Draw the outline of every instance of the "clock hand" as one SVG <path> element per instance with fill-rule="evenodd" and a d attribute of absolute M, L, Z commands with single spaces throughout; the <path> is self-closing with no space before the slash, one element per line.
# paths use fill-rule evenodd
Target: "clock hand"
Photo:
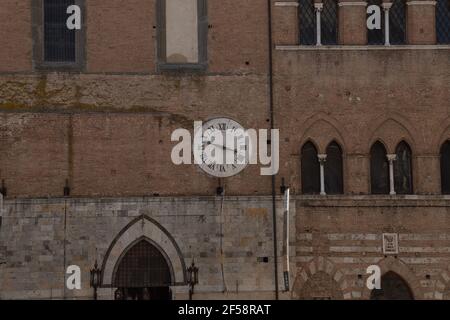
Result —
<path fill-rule="evenodd" d="M 233 151 L 233 152 L 237 153 L 238 151 L 234 149 L 226 148 L 225 146 L 216 144 L 209 144 L 214 146 L 222 149 L 225 150 Z"/>

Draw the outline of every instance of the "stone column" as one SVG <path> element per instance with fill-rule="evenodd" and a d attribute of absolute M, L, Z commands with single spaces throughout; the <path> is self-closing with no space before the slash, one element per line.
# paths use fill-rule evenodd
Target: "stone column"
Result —
<path fill-rule="evenodd" d="M 392 8 L 392 3 L 386 3 L 386 2 L 382 4 L 382 6 L 384 11 L 385 25 L 385 45 L 388 46 L 390 45 L 390 29 L 389 24 L 390 22 L 389 17 L 389 13 L 391 6 Z"/>
<path fill-rule="evenodd" d="M 390 195 L 396 195 L 395 187 L 394 174 L 394 161 L 398 160 L 397 159 L 397 155 L 395 154 L 388 154 L 387 157 L 389 164 L 389 171 L 390 189 Z"/>
<path fill-rule="evenodd" d="M 295 0 L 291 0 L 289 1 L 277 1 L 274 3 L 273 18 L 273 23 L 274 41 L 275 45 L 297 45 L 299 41 L 299 32 L 298 9 L 299 3 Z"/>
<path fill-rule="evenodd" d="M 367 35 L 366 14 L 367 2 L 358 0 L 344 0 L 339 2 L 339 34 L 340 44 L 345 45 L 366 45 L 367 41 Z"/>
<path fill-rule="evenodd" d="M 320 165 L 320 195 L 324 196 L 326 195 L 325 186 L 325 173 L 324 168 L 327 157 L 327 155 L 325 154 L 320 154 L 319 153 L 318 158 Z"/>
<path fill-rule="evenodd" d="M 316 18 L 316 30 L 317 46 L 321 46 L 322 45 L 321 38 L 321 13 L 323 9 L 323 3 L 315 3 L 314 6 L 315 6 Z"/>
<path fill-rule="evenodd" d="M 436 44 L 437 41 L 436 36 L 436 1 L 407 1 L 407 34 L 408 44 L 417 45 L 429 45 Z"/>

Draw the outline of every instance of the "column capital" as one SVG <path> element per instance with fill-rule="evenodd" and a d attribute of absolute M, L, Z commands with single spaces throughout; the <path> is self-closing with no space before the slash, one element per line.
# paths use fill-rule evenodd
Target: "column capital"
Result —
<path fill-rule="evenodd" d="M 318 158 L 319 162 L 324 163 L 322 162 L 326 162 L 327 158 L 327 154 L 318 154 Z"/>
<path fill-rule="evenodd" d="M 314 3 L 314 6 L 317 11 L 322 11 L 323 7 L 323 3 Z"/>
<path fill-rule="evenodd" d="M 397 155 L 395 154 L 387 154 L 387 159 L 389 162 L 393 162 L 397 160 Z"/>
<path fill-rule="evenodd" d="M 382 4 L 382 8 L 386 11 L 390 9 L 391 9 L 392 5 L 392 3 L 383 2 Z"/>

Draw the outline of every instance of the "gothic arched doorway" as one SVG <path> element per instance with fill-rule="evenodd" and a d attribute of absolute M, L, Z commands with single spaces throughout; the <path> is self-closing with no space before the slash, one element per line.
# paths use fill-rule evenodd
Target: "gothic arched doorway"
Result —
<path fill-rule="evenodd" d="M 154 245 L 148 239 L 140 239 L 129 247 L 121 257 L 115 268 L 112 287 L 117 288 L 115 295 L 115 300 L 171 300 L 171 295 L 170 286 L 172 283 L 172 276 L 171 267 L 165 255 Z"/>
<path fill-rule="evenodd" d="M 387 272 L 381 279 L 381 290 L 372 290 L 371 295 L 371 300 L 414 300 L 413 294 L 410 288 L 406 282 L 399 275 L 394 272 Z"/>

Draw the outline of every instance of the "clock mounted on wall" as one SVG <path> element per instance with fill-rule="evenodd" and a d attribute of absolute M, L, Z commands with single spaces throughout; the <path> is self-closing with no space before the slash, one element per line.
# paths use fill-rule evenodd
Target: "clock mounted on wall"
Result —
<path fill-rule="evenodd" d="M 196 139 L 201 139 L 201 143 L 197 144 L 198 151 L 201 157 L 201 162 L 199 166 L 203 171 L 212 176 L 222 178 L 230 177 L 238 174 L 246 168 L 249 162 L 249 156 L 251 149 L 251 142 L 242 126 L 237 121 L 227 118 L 215 118 L 204 123 L 202 127 L 202 135 L 196 135 Z"/>

